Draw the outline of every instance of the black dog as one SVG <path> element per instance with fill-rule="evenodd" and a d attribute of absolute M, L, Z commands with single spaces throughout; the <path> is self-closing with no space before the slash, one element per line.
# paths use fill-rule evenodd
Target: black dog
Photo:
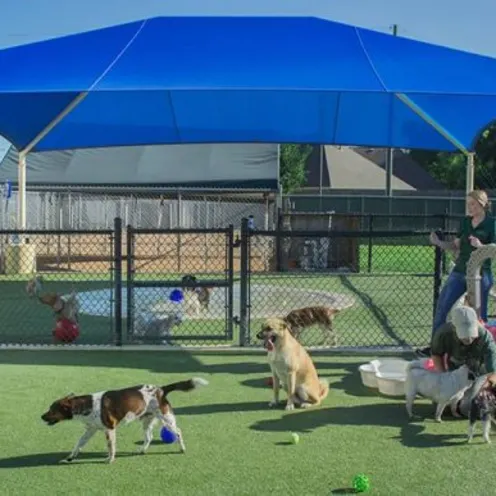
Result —
<path fill-rule="evenodd" d="M 472 440 L 477 419 L 481 419 L 483 426 L 483 438 L 486 443 L 491 443 L 490 436 L 491 422 L 495 423 L 496 407 L 496 374 L 489 374 L 480 377 L 476 380 L 472 388 L 472 393 L 470 401 L 469 423 L 468 442 Z"/>

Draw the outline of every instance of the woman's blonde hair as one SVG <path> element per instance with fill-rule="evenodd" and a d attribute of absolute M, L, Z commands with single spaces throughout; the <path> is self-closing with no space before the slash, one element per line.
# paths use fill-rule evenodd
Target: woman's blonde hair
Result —
<path fill-rule="evenodd" d="M 475 200 L 485 211 L 489 211 L 491 208 L 491 203 L 486 192 L 483 190 L 472 190 L 467 196 Z"/>

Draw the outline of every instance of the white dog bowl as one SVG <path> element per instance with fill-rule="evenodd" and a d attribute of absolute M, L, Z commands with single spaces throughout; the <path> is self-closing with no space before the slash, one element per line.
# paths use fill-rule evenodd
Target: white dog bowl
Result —
<path fill-rule="evenodd" d="M 366 387 L 375 388 L 379 388 L 381 393 L 394 396 L 404 394 L 404 383 L 406 379 L 406 370 L 409 362 L 403 359 L 393 358 L 381 358 L 362 365 L 359 368 L 362 382 Z M 403 390 L 403 393 L 393 394 L 390 392 Z"/>
<path fill-rule="evenodd" d="M 374 360 L 374 361 L 360 365 L 359 370 L 362 382 L 366 387 L 374 388 L 378 388 L 377 378 L 376 376 L 378 371 L 377 364 L 378 360 Z"/>
<path fill-rule="evenodd" d="M 403 374 L 406 378 L 406 373 L 407 367 L 409 363 L 407 360 L 396 358 L 382 358 L 374 361 L 378 361 L 377 367 L 379 372 L 384 373 Z"/>
<path fill-rule="evenodd" d="M 405 386 L 406 376 L 402 373 L 382 372 L 378 372 L 376 376 L 378 385 L 379 392 L 385 395 L 390 396 L 405 396 Z"/>

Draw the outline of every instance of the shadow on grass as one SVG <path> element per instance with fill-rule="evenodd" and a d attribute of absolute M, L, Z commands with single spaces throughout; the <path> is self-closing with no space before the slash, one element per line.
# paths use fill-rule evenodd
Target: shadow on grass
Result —
<path fill-rule="evenodd" d="M 269 409 L 268 404 L 270 400 L 263 402 L 247 402 L 225 403 L 198 405 L 194 405 L 174 408 L 174 412 L 178 415 L 201 415 L 219 413 L 241 412 L 268 411 Z M 281 410 L 285 407 L 281 402 Z"/>
<path fill-rule="evenodd" d="M 33 467 L 52 466 L 57 465 L 61 467 L 68 467 L 79 464 L 106 464 L 106 453 L 102 451 L 98 452 L 81 452 L 76 460 L 70 463 L 60 463 L 67 456 L 69 452 L 61 452 L 41 453 L 8 458 L 0 459 L 0 469 L 25 468 Z M 119 458 L 136 457 L 155 455 L 169 455 L 180 454 L 180 451 L 164 451 L 162 452 L 149 452 L 145 455 L 142 455 L 137 452 L 117 452 L 116 459 L 116 464 Z"/>
<path fill-rule="evenodd" d="M 83 367 L 100 367 L 148 370 L 155 373 L 196 373 L 246 375 L 253 374 L 271 374 L 265 355 L 253 355 L 227 351 L 189 351 L 185 350 L 169 351 L 107 351 L 103 350 L 87 351 L 80 350 L 56 351 L 0 350 L 0 364 Z M 362 362 L 344 363 L 335 355 L 330 354 L 312 357 L 320 375 L 324 377 L 328 376 L 328 371 L 335 371 L 337 376 L 341 376 L 344 372 L 348 375 L 353 374 L 359 382 L 358 367 Z M 214 360 L 219 360 L 219 363 L 203 363 L 202 358 Z M 256 378 L 253 383 L 253 387 L 258 387 Z M 245 385 L 251 385 L 248 381 Z"/>
<path fill-rule="evenodd" d="M 401 429 L 399 435 L 391 437 L 391 439 L 399 440 L 404 446 L 416 448 L 425 448 L 462 445 L 466 444 L 466 435 L 451 435 L 429 434 L 424 433 L 425 428 L 424 424 L 417 424 L 408 420 L 403 403 L 380 404 L 364 405 L 303 410 L 284 415 L 278 419 L 261 420 L 253 424 L 250 428 L 258 431 L 310 433 L 320 427 L 334 425 L 362 427 L 366 426 L 375 427 L 389 427 Z M 434 422 L 433 418 L 434 410 L 432 405 L 424 404 L 415 404 L 415 413 L 421 417 L 424 422 Z M 446 416 L 446 421 L 457 421 Z"/>
<path fill-rule="evenodd" d="M 350 277 L 343 275 L 339 276 L 341 284 L 353 293 L 364 305 L 372 314 L 377 321 L 382 327 L 385 333 L 389 338 L 393 339 L 396 345 L 401 346 L 408 346 L 408 343 L 401 337 L 397 334 L 392 326 L 386 313 L 381 307 L 377 306 L 371 296 L 367 293 L 357 288 L 353 283 Z"/>
<path fill-rule="evenodd" d="M 342 390 L 348 395 L 360 397 L 376 397 L 381 394 L 375 389 L 369 388 L 363 385 L 358 368 L 364 361 L 346 363 L 333 361 L 333 357 L 328 357 L 327 361 L 315 360 L 315 364 L 320 377 L 328 379 L 330 384 L 330 394 L 332 394 L 332 390 Z M 254 388 L 270 390 L 269 378 L 272 377 L 268 368 L 266 377 L 251 378 L 241 381 L 241 385 Z M 334 368 L 335 373 L 332 372 Z M 336 378 L 338 379 L 335 383 Z"/>
<path fill-rule="evenodd" d="M 1 350 L 0 355 L 0 364 L 84 367 L 99 367 L 137 369 L 148 370 L 155 373 L 206 373 L 249 374 L 262 373 L 268 370 L 268 366 L 262 362 L 258 363 L 248 355 L 239 355 L 243 358 L 238 361 L 232 361 L 228 359 L 232 354 L 220 352 L 216 354 L 208 353 L 193 353 L 186 351 L 106 351 L 102 350 L 90 351 L 55 351 Z M 201 360 L 201 356 L 212 356 L 225 358 L 224 363 L 204 364 Z"/>

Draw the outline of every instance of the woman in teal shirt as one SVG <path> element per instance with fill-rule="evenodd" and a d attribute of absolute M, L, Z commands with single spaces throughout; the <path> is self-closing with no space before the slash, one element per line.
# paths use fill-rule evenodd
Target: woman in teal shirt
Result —
<path fill-rule="evenodd" d="M 474 190 L 467 196 L 467 207 L 469 215 L 462 220 L 457 237 L 450 241 L 441 241 L 435 233 L 431 233 L 430 240 L 432 244 L 444 250 L 451 251 L 456 254 L 455 266 L 448 278 L 438 298 L 432 329 L 432 336 L 446 321 L 448 314 L 453 306 L 463 295 L 467 291 L 466 276 L 466 267 L 471 254 L 476 249 L 483 245 L 495 242 L 495 228 L 494 219 L 490 213 L 491 204 L 485 191 L 479 190 Z M 481 318 L 487 322 L 487 312 L 489 292 L 493 284 L 493 279 L 490 260 L 486 260 L 482 266 L 481 275 Z M 417 352 L 422 355 L 430 355 L 430 348 Z"/>

